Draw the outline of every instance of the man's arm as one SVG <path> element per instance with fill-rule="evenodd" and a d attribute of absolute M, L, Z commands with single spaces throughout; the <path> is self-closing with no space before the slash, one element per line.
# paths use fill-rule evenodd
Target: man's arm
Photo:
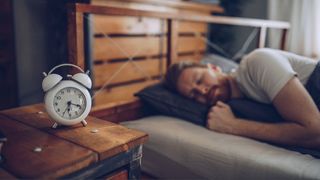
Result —
<path fill-rule="evenodd" d="M 208 115 L 208 128 L 220 132 L 238 135 L 256 139 L 281 144 L 292 145 L 317 149 L 320 149 L 320 115 L 316 106 L 307 91 L 296 77 L 294 77 L 283 87 L 273 100 L 273 104 L 281 115 L 288 122 L 280 123 L 264 123 L 251 121 L 243 119 L 239 120 L 235 118 L 229 106 L 221 102 L 212 108 Z"/>

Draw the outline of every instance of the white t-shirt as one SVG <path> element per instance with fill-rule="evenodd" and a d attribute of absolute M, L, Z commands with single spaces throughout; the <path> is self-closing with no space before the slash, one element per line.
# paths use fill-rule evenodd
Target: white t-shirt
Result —
<path fill-rule="evenodd" d="M 240 63 L 239 67 L 233 75 L 238 83 L 240 89 L 248 98 L 264 103 L 271 103 L 272 101 L 279 92 L 286 84 L 289 80 L 296 75 L 304 86 L 307 82 L 309 77 L 315 68 L 317 63 L 317 61 L 313 59 L 297 55 L 289 52 L 265 48 L 261 48 L 263 49 L 258 49 L 245 56 Z"/>

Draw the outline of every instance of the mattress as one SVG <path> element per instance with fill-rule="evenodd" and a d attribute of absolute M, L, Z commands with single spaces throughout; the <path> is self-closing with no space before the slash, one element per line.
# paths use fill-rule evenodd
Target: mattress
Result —
<path fill-rule="evenodd" d="M 121 123 L 130 128 L 141 130 L 149 134 L 149 139 L 143 148 L 142 170 L 156 177 L 174 179 L 180 178 L 223 179 L 320 179 L 320 160 L 308 155 L 302 154 L 248 138 L 214 132 L 200 126 L 175 118 L 163 116 L 150 116 L 142 119 Z"/>

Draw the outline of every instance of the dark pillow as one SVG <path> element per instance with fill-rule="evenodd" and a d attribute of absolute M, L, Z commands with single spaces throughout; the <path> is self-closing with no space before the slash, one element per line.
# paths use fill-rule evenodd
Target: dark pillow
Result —
<path fill-rule="evenodd" d="M 145 103 L 151 107 L 152 109 L 161 114 L 177 117 L 191 122 L 199 125 L 206 126 L 206 118 L 208 110 L 208 107 L 203 104 L 194 101 L 172 92 L 165 88 L 163 84 L 159 83 L 148 87 L 135 94 L 137 96 Z"/>
<path fill-rule="evenodd" d="M 234 114 L 238 117 L 256 121 L 269 122 L 279 122 L 283 121 L 282 117 L 281 116 L 277 111 L 273 105 L 261 103 L 247 99 L 232 99 L 227 103 L 231 108 Z"/>
<path fill-rule="evenodd" d="M 207 114 L 210 107 L 207 106 L 184 97 L 176 93 L 170 91 L 161 83 L 147 87 L 134 95 L 137 96 L 154 110 L 159 113 L 165 115 L 177 117 L 191 122 L 200 125 L 205 126 L 206 122 Z M 235 99 L 228 102 L 232 110 L 237 117 L 244 118 L 257 121 L 272 122 L 276 122 L 283 121 L 281 117 L 272 105 L 269 105 L 260 103 L 245 99 Z"/>

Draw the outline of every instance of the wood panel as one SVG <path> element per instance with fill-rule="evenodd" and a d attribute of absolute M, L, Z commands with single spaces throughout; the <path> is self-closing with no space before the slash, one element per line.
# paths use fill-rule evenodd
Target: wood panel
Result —
<path fill-rule="evenodd" d="M 114 6 L 130 8 L 135 9 L 146 9 L 150 11 L 178 11 L 176 10 L 183 11 L 190 11 L 194 13 L 205 13 L 210 14 L 211 12 L 220 13 L 224 12 L 223 8 L 221 7 L 217 4 L 203 4 L 195 2 L 189 2 L 177 0 L 121 0 L 123 1 L 115 0 L 92 0 L 91 3 L 97 5 L 101 5 Z"/>
<path fill-rule="evenodd" d="M 0 129 L 7 136 L 8 140 L 2 150 L 3 155 L 6 159 L 6 162 L 3 167 L 11 173 L 20 178 L 55 178 L 83 168 L 97 161 L 97 156 L 91 151 L 82 147 L 48 134 L 36 129 L 17 122 L 0 115 Z M 37 147 L 41 147 L 43 151 L 37 153 L 32 150 Z M 24 153 L 24 156 L 19 155 Z M 65 168 L 67 164 L 68 168 Z"/>
<path fill-rule="evenodd" d="M 94 81 L 95 87 L 102 87 L 112 76 L 114 80 L 112 80 L 108 83 L 111 84 L 125 82 L 132 81 L 137 79 L 148 78 L 156 76 L 163 74 L 165 70 L 166 64 L 165 58 L 161 61 L 158 57 L 157 59 L 150 59 L 135 61 L 128 62 L 128 61 L 124 62 L 112 63 L 107 63 L 96 65 L 94 67 Z"/>
<path fill-rule="evenodd" d="M 86 127 L 84 127 L 80 124 L 67 127 L 61 127 L 57 129 L 51 129 L 52 122 L 46 113 L 37 113 L 44 110 L 43 104 L 39 105 L 34 105 L 24 108 L 19 108 L 8 111 L 2 111 L 0 115 L 0 127 L 6 135 L 9 134 L 8 139 L 12 139 L 11 143 L 21 143 L 21 146 L 26 146 L 25 143 L 29 143 L 31 151 L 29 152 L 34 159 L 36 155 L 32 150 L 33 148 L 39 146 L 44 147 L 48 152 L 41 154 L 41 158 L 34 162 L 40 165 L 45 163 L 41 162 L 50 159 L 49 163 L 59 163 L 63 161 L 73 160 L 73 168 L 81 168 L 75 162 L 81 163 L 81 162 L 86 160 L 82 153 L 70 147 L 63 147 L 63 143 L 59 141 L 50 139 L 50 137 L 54 137 L 70 144 L 77 147 L 81 147 L 86 148 L 87 151 L 91 150 L 99 156 L 94 156 L 96 161 L 100 161 L 115 155 L 121 152 L 125 152 L 129 149 L 141 144 L 146 141 L 147 137 L 146 133 L 126 128 L 122 126 L 90 116 L 86 118 L 88 123 Z M 48 133 L 39 132 L 33 133 L 29 129 L 32 127 L 22 126 L 6 125 L 5 120 L 2 115 L 23 123 L 46 132 Z M 13 152 L 9 152 L 12 157 L 16 154 L 19 154 L 19 147 Z M 21 140 L 14 141 L 10 134 L 12 134 Z M 100 133 L 92 133 L 91 129 L 98 129 Z M 72 159 L 73 155 L 79 159 L 78 161 Z M 26 164 L 33 159 L 26 159 L 25 164 Z M 69 169 L 65 167 L 64 171 L 69 171 Z M 50 169 L 55 164 L 51 164 Z M 61 158 L 57 156 L 61 154 Z M 42 167 L 46 169 L 47 167 Z"/>
<path fill-rule="evenodd" d="M 60 127 L 56 129 L 51 128 L 52 123 L 49 118 L 47 113 L 43 112 L 44 108 L 43 104 L 12 109 L 0 112 L 0 130 L 9 138 L 2 151 L 6 161 L 3 165 L 4 169 L 18 178 L 29 179 L 58 179 L 62 177 L 81 179 L 85 178 L 90 179 L 114 171 L 117 167 L 127 169 L 130 174 L 138 167 L 127 163 L 134 161 L 140 161 L 142 144 L 146 141 L 148 136 L 146 133 L 127 128 L 123 126 L 89 116 L 86 119 L 88 123 L 84 128 L 81 124 L 65 127 Z M 36 147 L 40 147 L 42 151 L 38 152 L 33 151 Z M 7 175 L 0 172 L 2 178 Z M 125 177 L 123 173 L 120 177 Z M 111 157 L 113 159 L 106 159 Z M 92 130 L 95 130 L 94 134 Z"/>
<path fill-rule="evenodd" d="M 83 14 L 79 12 L 74 12 L 74 10 L 70 9 L 67 13 L 68 15 L 68 43 L 68 62 L 77 65 L 83 69 L 85 69 L 84 54 L 84 23 Z"/>
<path fill-rule="evenodd" d="M 11 109 L 2 110 L 1 113 L 2 114 L 10 115 L 12 114 L 19 115 L 29 113 L 36 113 L 40 111 L 44 111 L 44 108 L 42 104 L 35 104 L 33 105 L 18 107 Z"/>
<path fill-rule="evenodd" d="M 93 56 L 95 61 L 100 60 L 106 60 L 119 58 L 123 58 L 143 56 L 147 56 L 158 55 L 161 50 L 161 45 L 166 43 L 165 38 L 162 43 L 161 37 L 149 36 L 151 37 L 126 37 L 104 38 L 97 38 L 94 40 L 93 51 Z"/>
<path fill-rule="evenodd" d="M 103 90 L 99 92 L 100 93 L 96 95 L 94 101 L 94 105 L 97 106 L 103 105 L 109 103 L 125 101 L 135 99 L 137 98 L 132 95 L 140 90 L 149 85 L 159 82 L 159 80 L 149 80 L 151 81 L 147 81 L 136 83 L 130 84 L 117 87 L 114 87 L 108 90 L 108 89 Z"/>
<path fill-rule="evenodd" d="M 205 23 L 201 23 L 185 21 L 181 21 L 179 24 L 178 31 L 180 33 L 195 33 L 193 32 L 200 33 L 206 33 L 208 30 L 208 25 Z"/>
<path fill-rule="evenodd" d="M 126 2 L 126 0 L 118 1 L 120 0 L 107 0 L 109 1 L 103 0 L 95 0 L 90 3 L 96 5 L 101 5 L 111 7 L 122 7 L 130 9 L 143 10 L 161 12 L 178 12 L 178 9 L 166 6 L 159 6 L 148 3 L 142 3 L 130 2 Z"/>
<path fill-rule="evenodd" d="M 94 32 L 96 34 L 162 34 L 167 33 L 167 25 L 166 21 L 156 18 L 137 17 L 117 16 L 93 15 L 92 18 L 91 24 L 93 24 Z M 179 24 L 178 31 L 180 33 L 186 33 L 195 32 L 206 33 L 208 29 L 207 23 L 201 23 L 185 21 L 181 21 Z"/>
<path fill-rule="evenodd" d="M 142 17 L 140 18 L 136 17 L 116 16 L 94 15 L 92 17 L 92 22 L 95 34 L 157 34 L 166 33 L 165 28 L 166 24 L 163 20 L 155 18 L 148 18 Z M 164 32 L 161 31 L 164 30 Z"/>
<path fill-rule="evenodd" d="M 99 157 L 99 161 L 106 159 L 122 152 L 125 152 L 134 147 L 141 144 L 147 140 L 147 134 L 143 132 L 130 129 L 126 128 L 126 127 L 98 119 L 94 117 L 87 117 L 88 125 L 84 128 L 75 128 L 68 130 L 59 130 L 57 131 L 50 129 L 50 133 L 54 133 L 55 135 L 92 150 L 98 153 Z M 93 129 L 97 129 L 99 133 L 92 133 L 91 130 Z M 72 133 L 69 132 L 72 131 Z"/>
<path fill-rule="evenodd" d="M 198 15 L 197 14 L 173 13 L 156 12 L 150 11 L 133 9 L 121 7 L 111 7 L 95 6 L 80 4 L 75 5 L 70 5 L 69 8 L 71 11 L 75 11 L 78 13 L 92 13 L 125 16 L 134 16 L 136 17 L 147 16 L 151 18 L 158 18 L 165 19 L 170 21 L 174 20 L 189 21 L 194 21 L 204 23 L 211 23 L 224 24 L 245 26 L 260 27 L 277 28 L 286 29 L 290 27 L 289 23 L 277 21 L 259 20 L 255 19 L 241 18 L 227 17 Z M 80 33 L 82 28 L 78 27 L 74 27 L 78 24 L 73 23 L 69 23 L 69 29 L 80 29 Z M 83 63 L 80 57 L 80 61 L 75 64 Z M 76 14 L 69 19 L 75 19 Z M 74 54 L 71 47 L 70 54 Z M 70 37 L 75 35 L 70 33 Z M 83 43 L 79 42 L 80 46 Z M 72 37 L 68 38 L 72 40 Z M 131 55 L 126 55 L 129 56 Z"/>
<path fill-rule="evenodd" d="M 138 99 L 133 99 L 133 100 L 111 103 L 106 103 L 102 105 L 96 106 L 93 107 L 90 113 L 90 115 L 103 119 L 107 119 L 108 121 L 117 122 L 117 123 L 123 121 L 137 119 L 145 116 L 147 112 L 142 107 L 142 102 Z"/>
<path fill-rule="evenodd" d="M 200 37 L 194 37 L 190 36 L 192 37 L 179 37 L 178 40 L 178 53 L 189 52 L 196 52 L 205 51 L 206 47 L 206 45 L 205 41 L 202 36 Z"/>
<path fill-rule="evenodd" d="M 193 54 L 182 55 L 178 55 L 178 61 L 193 61 L 198 62 L 203 58 L 204 54 L 202 53 L 191 53 Z"/>
<path fill-rule="evenodd" d="M 286 29 L 290 28 L 290 23 L 282 21 L 267 20 L 248 18 L 227 17 L 219 16 L 214 16 L 202 14 L 190 13 L 175 13 L 165 12 L 153 11 L 133 9 L 122 7 L 106 7 L 93 5 L 79 4 L 71 5 L 70 4 L 69 8 L 74 9 L 78 12 L 86 13 L 115 15 L 130 16 L 139 16 L 150 17 L 167 19 L 187 21 L 193 21 L 195 22 L 210 23 L 241 26 L 256 27 L 264 27 L 273 28 Z"/>
<path fill-rule="evenodd" d="M 100 119 L 104 119 L 115 123 L 119 123 L 125 121 L 134 120 L 139 119 L 145 117 L 151 113 L 149 112 L 144 111 L 142 107 L 138 107 L 134 109 L 130 109 L 125 111 L 121 113 L 116 113 L 104 116 L 99 116 Z"/>
<path fill-rule="evenodd" d="M 160 39 L 160 37 L 156 37 L 152 36 L 153 37 L 126 37 L 118 38 L 120 37 L 109 39 L 111 38 L 99 38 L 95 39 L 93 50 L 94 54 L 94 61 L 104 61 L 112 59 L 119 59 L 131 57 L 152 56 L 159 55 L 162 50 L 164 56 L 167 51 L 167 38 Z M 178 53 L 184 52 L 205 51 L 206 47 L 205 36 L 198 37 L 190 36 L 180 36 L 178 39 Z M 163 45 L 161 48 L 161 44 Z"/>

